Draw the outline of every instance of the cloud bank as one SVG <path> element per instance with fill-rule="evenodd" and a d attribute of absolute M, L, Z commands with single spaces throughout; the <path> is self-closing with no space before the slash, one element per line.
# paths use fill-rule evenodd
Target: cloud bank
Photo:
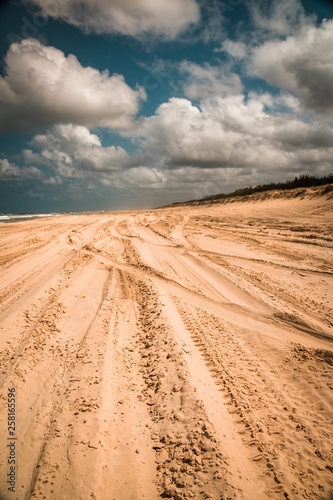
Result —
<path fill-rule="evenodd" d="M 287 171 L 292 165 L 295 171 L 302 168 L 320 169 L 324 167 L 328 168 L 333 159 L 333 130 L 316 122 L 311 123 L 295 116 L 293 107 L 298 102 L 283 95 L 273 97 L 269 94 L 259 95 L 252 93 L 247 100 L 244 95 L 239 95 L 203 100 L 199 107 L 193 105 L 188 99 L 172 98 L 166 103 L 160 105 L 155 115 L 144 119 L 138 133 L 141 138 L 141 146 L 144 151 L 154 156 L 154 162 L 170 169 L 185 167 L 216 168 L 245 168 L 263 172 Z M 280 107 L 284 108 L 283 113 L 279 112 Z M 285 111 L 289 108 L 289 116 Z"/>
<path fill-rule="evenodd" d="M 333 43 L 333 20 L 320 23 L 307 14 L 298 0 L 283 1 L 267 3 L 273 7 L 259 10 L 259 2 L 252 2 L 251 13 L 255 30 L 233 40 L 231 34 L 205 58 L 190 59 L 191 52 L 186 52 L 187 59 L 174 57 L 174 44 L 169 56 L 155 58 L 156 72 L 164 71 L 167 91 L 162 77 L 152 91 L 152 103 L 157 95 L 156 110 L 145 117 L 139 106 L 147 96 L 141 87 L 133 89 L 127 85 L 122 75 L 101 72 L 91 67 L 83 67 L 74 55 L 67 55 L 54 47 L 48 47 L 33 39 L 10 45 L 5 59 L 4 76 L 0 78 L 0 132 L 32 131 L 36 134 L 21 154 L 22 168 L 9 158 L 0 160 L 0 174 L 4 180 L 29 179 L 51 187 L 76 186 L 79 193 L 83 185 L 94 191 L 130 193 L 133 199 L 148 198 L 154 191 L 158 203 L 202 196 L 235 189 L 241 186 L 283 180 L 300 174 L 325 175 L 331 171 L 333 160 L 333 89 L 333 60 L 331 55 Z M 198 5 L 192 0 L 163 2 L 127 1 L 49 1 L 33 0 L 48 14 L 95 33 L 120 33 L 138 37 L 149 34 L 162 36 L 171 40 L 199 17 Z M 98 127 L 112 131 L 111 139 L 102 143 L 98 136 Z M 137 61 L 138 66 L 147 68 L 150 64 Z M 124 147 L 108 145 L 116 140 Z"/>
<path fill-rule="evenodd" d="M 85 127 L 67 124 L 54 126 L 46 133 L 36 135 L 24 153 L 25 162 L 28 167 L 45 166 L 53 172 L 52 178 L 74 179 L 93 179 L 104 186 L 109 186 L 115 189 L 134 189 L 136 196 L 142 189 L 176 193 L 180 196 L 200 197 L 200 193 L 207 195 L 226 188 L 234 190 L 241 179 L 250 184 L 284 179 L 288 176 L 306 173 L 319 175 L 328 173 L 333 161 L 333 129 L 316 122 L 310 122 L 297 117 L 294 112 L 298 102 L 287 95 L 276 96 L 251 94 L 248 99 L 240 94 L 221 98 L 208 98 L 200 103 L 200 107 L 193 105 L 190 100 L 182 98 L 171 98 L 168 102 L 161 104 L 154 115 L 142 119 L 137 128 L 128 133 L 138 144 L 138 151 L 130 156 L 122 147 L 103 147 L 97 135 L 92 133 Z M 286 108 L 290 109 L 287 120 Z"/>

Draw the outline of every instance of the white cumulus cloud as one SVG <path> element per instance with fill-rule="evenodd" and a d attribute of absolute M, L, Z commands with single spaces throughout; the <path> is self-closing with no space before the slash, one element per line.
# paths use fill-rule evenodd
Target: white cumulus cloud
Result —
<path fill-rule="evenodd" d="M 202 64 L 198 64 L 185 60 L 178 65 L 178 70 L 183 77 L 183 88 L 186 96 L 192 99 L 202 99 L 211 96 L 236 94 L 240 93 L 242 89 L 242 85 L 240 76 L 230 71 L 227 65 L 223 65 L 213 66 L 207 63 Z"/>
<path fill-rule="evenodd" d="M 300 0 L 280 0 L 276 1 L 258 0 L 252 1 L 249 4 L 250 13 L 255 27 L 255 33 L 251 33 L 252 36 L 270 38 L 280 36 L 280 37 L 291 35 L 300 28 L 312 24 L 315 20 L 315 16 L 306 13 Z"/>
<path fill-rule="evenodd" d="M 138 133 L 143 151 L 152 157 L 151 163 L 173 169 L 195 167 L 203 169 L 220 168 L 257 169 L 257 171 L 274 173 L 281 171 L 308 169 L 311 163 L 311 169 L 328 170 L 333 159 L 333 130 L 327 126 L 304 121 L 293 113 L 294 101 L 287 96 L 274 97 L 269 94 L 259 95 L 252 93 L 246 101 L 244 95 L 221 97 L 202 101 L 199 108 L 186 99 L 172 98 L 158 107 L 156 114 L 143 120 Z M 307 155 L 312 158 L 311 162 L 304 161 Z M 287 120 L 286 108 L 290 107 L 290 112 Z M 278 111 L 281 106 L 285 107 L 283 113 Z"/>
<path fill-rule="evenodd" d="M 7 158 L 3 158 L 5 159 L 0 159 L 0 179 L 4 181 L 5 180 L 18 180 L 35 179 L 39 179 L 39 180 L 43 179 L 43 174 L 40 170 L 33 166 L 25 167 L 21 167 L 15 164 L 16 163 L 9 162 Z"/>
<path fill-rule="evenodd" d="M 224 52 L 228 53 L 231 57 L 243 59 L 247 56 L 247 46 L 244 42 L 238 41 L 236 42 L 232 40 L 228 39 L 226 39 L 222 44 L 221 48 L 215 49 L 215 52 Z"/>
<path fill-rule="evenodd" d="M 196 23 L 199 19 L 200 10 L 196 0 L 87 0 L 27 0 L 40 8 L 44 14 L 64 21 L 80 28 L 85 32 L 104 33 L 119 33 L 136 37 L 148 34 L 157 35 L 171 39 L 175 37 L 192 23 Z"/>
<path fill-rule="evenodd" d="M 36 135 L 30 144 L 36 151 L 32 149 L 26 149 L 23 151 L 26 164 L 40 164 L 48 167 L 54 170 L 63 177 L 85 177 L 95 173 L 112 172 L 121 170 L 126 167 L 128 160 L 128 155 L 123 148 L 114 146 L 102 147 L 100 140 L 96 134 L 91 134 L 86 127 L 70 124 L 53 126 L 51 130 L 43 134 Z"/>
<path fill-rule="evenodd" d="M 250 68 L 255 75 L 263 78 L 270 83 L 281 88 L 295 93 L 306 107 L 324 115 L 333 116 L 333 57 L 332 53 L 333 41 L 333 20 L 324 20 L 320 26 L 305 26 L 294 35 L 288 36 L 285 40 L 275 39 L 266 42 L 253 49 Z"/>
<path fill-rule="evenodd" d="M 37 124 L 73 123 L 90 127 L 99 126 L 104 126 L 119 130 L 130 128 L 133 118 L 138 111 L 140 100 L 145 98 L 145 92 L 141 88 L 134 90 L 125 83 L 123 76 L 117 74 L 110 76 L 107 71 L 101 72 L 91 67 L 83 67 L 72 53 L 67 56 L 61 51 L 53 47 L 44 45 L 34 39 L 29 39 L 11 45 L 5 57 L 5 75 L 0 78 L 0 131 L 5 132 L 22 130 L 29 131 Z"/>

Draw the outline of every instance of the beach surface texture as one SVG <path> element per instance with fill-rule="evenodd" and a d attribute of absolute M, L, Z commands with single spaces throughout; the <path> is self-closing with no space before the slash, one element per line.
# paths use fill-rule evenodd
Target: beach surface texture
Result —
<path fill-rule="evenodd" d="M 333 429 L 333 285 L 332 262 L 333 198 L 322 187 L 288 192 L 263 193 L 223 202 L 174 206 L 147 211 L 61 216 L 0 225 L 0 500 L 28 499 L 73 500 L 238 499 L 331 499 L 333 490 L 332 457 Z"/>

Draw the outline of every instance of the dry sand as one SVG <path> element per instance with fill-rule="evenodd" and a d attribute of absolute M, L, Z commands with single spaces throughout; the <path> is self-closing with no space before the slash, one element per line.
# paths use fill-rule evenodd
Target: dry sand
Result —
<path fill-rule="evenodd" d="M 0 226 L 0 352 L 1 411 L 0 416 L 0 499 L 5 500 L 35 498 L 61 500 L 154 500 L 159 498 L 192 499 L 332 499 L 332 426 L 333 354 L 332 199 L 316 190 L 300 198 L 276 198 L 257 195 L 258 201 L 169 208 L 151 211 L 57 217 Z M 8 491 L 9 455 L 7 389 L 16 388 L 15 492 Z"/>

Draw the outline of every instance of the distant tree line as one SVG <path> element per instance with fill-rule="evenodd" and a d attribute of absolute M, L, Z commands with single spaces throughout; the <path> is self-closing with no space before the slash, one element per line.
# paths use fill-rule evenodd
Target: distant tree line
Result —
<path fill-rule="evenodd" d="M 238 189 L 231 193 L 226 194 L 224 193 L 212 195 L 203 198 L 199 201 L 204 201 L 222 199 L 230 198 L 234 197 L 250 195 L 254 193 L 275 190 L 289 190 L 297 188 L 303 188 L 324 185 L 333 183 L 333 175 L 331 172 L 329 175 L 321 177 L 312 176 L 308 175 L 302 175 L 293 179 L 288 181 L 275 183 L 273 182 L 269 184 L 259 185 L 253 187 L 251 186 L 244 188 Z"/>

